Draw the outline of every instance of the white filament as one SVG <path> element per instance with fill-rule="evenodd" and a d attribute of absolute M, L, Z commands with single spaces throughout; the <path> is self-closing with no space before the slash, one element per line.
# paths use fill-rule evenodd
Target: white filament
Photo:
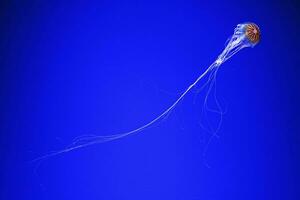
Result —
<path fill-rule="evenodd" d="M 175 102 L 153 120 L 140 127 L 130 131 L 122 133 L 105 136 L 95 135 L 84 135 L 79 137 L 75 139 L 71 145 L 64 149 L 50 153 L 40 157 L 33 160 L 33 162 L 38 161 L 54 156 L 64 153 L 68 152 L 94 144 L 106 142 L 122 138 L 126 136 L 134 134 L 142 131 L 149 127 L 160 120 L 172 111 L 176 106 L 186 95 L 192 88 L 196 86 L 199 81 L 203 79 L 206 75 L 210 74 L 208 82 L 213 81 L 215 78 L 219 67 L 226 61 L 242 49 L 246 47 L 251 47 L 255 46 L 246 39 L 244 32 L 244 27 L 248 24 L 239 24 L 235 29 L 233 34 L 229 40 L 228 43 L 223 51 L 211 65 L 190 85 L 188 87 L 177 99 Z"/>

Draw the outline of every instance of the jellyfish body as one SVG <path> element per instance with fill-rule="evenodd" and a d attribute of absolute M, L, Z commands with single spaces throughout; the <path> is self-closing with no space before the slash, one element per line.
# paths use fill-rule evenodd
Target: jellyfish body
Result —
<path fill-rule="evenodd" d="M 259 27 L 255 24 L 250 22 L 251 23 L 248 23 L 238 24 L 236 28 L 234 29 L 234 33 L 229 40 L 225 48 L 216 61 L 218 65 L 222 64 L 242 49 L 246 47 L 253 47 L 258 44 L 259 41 L 261 36 Z"/>
<path fill-rule="evenodd" d="M 77 138 L 66 148 L 61 150 L 50 153 L 35 159 L 33 161 L 38 161 L 54 156 L 88 146 L 95 144 L 100 143 L 106 142 L 122 138 L 129 135 L 135 134 L 144 130 L 150 127 L 155 123 L 167 116 L 188 93 L 191 89 L 195 87 L 200 80 L 207 76 L 208 80 L 203 87 L 209 86 L 208 88 L 205 100 L 204 105 L 206 105 L 208 95 L 214 85 L 216 81 L 216 77 L 219 67 L 226 61 L 242 49 L 246 47 L 254 47 L 260 40 L 260 31 L 257 25 L 253 23 L 244 23 L 242 24 L 238 24 L 234 31 L 233 35 L 230 37 L 226 46 L 222 52 L 212 64 L 191 84 L 188 87 L 177 99 L 174 103 L 165 110 L 159 115 L 151 121 L 133 130 L 127 132 L 116 134 L 104 136 L 98 135 L 84 135 Z M 214 131 L 216 133 L 218 129 Z"/>

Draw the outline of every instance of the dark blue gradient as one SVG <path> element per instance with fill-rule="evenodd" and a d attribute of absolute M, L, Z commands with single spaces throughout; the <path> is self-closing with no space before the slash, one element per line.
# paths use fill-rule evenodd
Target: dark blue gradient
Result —
<path fill-rule="evenodd" d="M 72 1 L 68 3 L 60 1 L 2 1 L 1 6 L 1 42 L 0 46 L 1 136 L 0 199 L 27 200 L 56 199 L 117 200 L 242 200 L 284 200 L 300 199 L 300 161 L 299 110 L 300 12 L 297 1 L 193 1 Z M 233 32 L 235 25 L 249 21 L 259 24 L 262 34 L 261 41 L 256 47 L 244 49 L 220 67 L 217 79 L 217 96 L 225 112 L 218 138 L 214 138 L 205 152 L 209 134 L 200 125 L 203 120 L 202 109 L 204 93 L 191 92 L 165 120 L 138 134 L 107 143 L 95 145 L 47 159 L 40 163 L 30 163 L 29 161 L 54 150 L 59 150 L 70 144 L 75 137 L 85 134 L 107 135 L 129 131 L 150 121 L 172 104 L 178 97 L 215 59 L 224 47 L 224 43 Z M 218 117 L 209 115 L 212 120 Z"/>

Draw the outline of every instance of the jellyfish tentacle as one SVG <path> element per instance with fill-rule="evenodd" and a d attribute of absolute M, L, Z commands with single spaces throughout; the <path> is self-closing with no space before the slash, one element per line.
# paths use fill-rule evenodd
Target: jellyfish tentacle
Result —
<path fill-rule="evenodd" d="M 260 31 L 257 25 L 253 23 L 245 23 L 243 24 L 238 24 L 234 31 L 225 48 L 213 63 L 191 84 L 188 87 L 177 99 L 174 103 L 154 119 L 142 126 L 133 130 L 123 133 L 116 134 L 104 136 L 96 135 L 86 135 L 79 137 L 75 138 L 71 144 L 64 149 L 59 151 L 53 152 L 40 157 L 33 160 L 33 162 L 38 161 L 54 156 L 88 146 L 99 143 L 101 143 L 123 138 L 123 137 L 137 133 L 146 129 L 150 127 L 157 122 L 162 119 L 169 114 L 186 95 L 193 88 L 206 76 L 210 73 L 208 80 L 205 84 L 209 84 L 209 89 L 204 101 L 204 105 L 207 106 L 207 95 L 211 92 L 212 88 L 216 83 L 216 75 L 220 66 L 238 52 L 242 49 L 246 47 L 253 47 L 259 42 L 260 38 Z M 217 101 L 217 106 L 221 114 L 223 114 L 219 104 Z M 219 124 L 216 130 L 217 131 L 219 130 L 220 124 Z"/>

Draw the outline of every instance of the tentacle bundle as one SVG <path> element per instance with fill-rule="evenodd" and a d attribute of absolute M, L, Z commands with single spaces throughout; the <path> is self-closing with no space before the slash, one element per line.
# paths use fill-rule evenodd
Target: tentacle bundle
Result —
<path fill-rule="evenodd" d="M 213 63 L 190 85 L 187 88 L 174 102 L 171 106 L 166 109 L 159 115 L 151 121 L 135 129 L 130 131 L 117 134 L 104 136 L 98 135 L 87 135 L 76 138 L 69 146 L 64 149 L 50 153 L 35 159 L 31 162 L 39 161 L 54 156 L 88 146 L 99 143 L 102 143 L 122 138 L 129 135 L 135 134 L 144 130 L 150 127 L 155 123 L 162 119 L 173 110 L 176 106 L 196 84 L 206 76 L 209 75 L 208 81 L 205 85 L 214 85 L 212 84 L 207 84 L 215 82 L 216 75 L 220 66 L 226 61 L 242 49 L 246 47 L 254 47 L 260 40 L 260 31 L 257 25 L 253 23 L 244 23 L 242 24 L 238 24 L 234 30 L 233 34 L 229 40 L 226 47 Z"/>

